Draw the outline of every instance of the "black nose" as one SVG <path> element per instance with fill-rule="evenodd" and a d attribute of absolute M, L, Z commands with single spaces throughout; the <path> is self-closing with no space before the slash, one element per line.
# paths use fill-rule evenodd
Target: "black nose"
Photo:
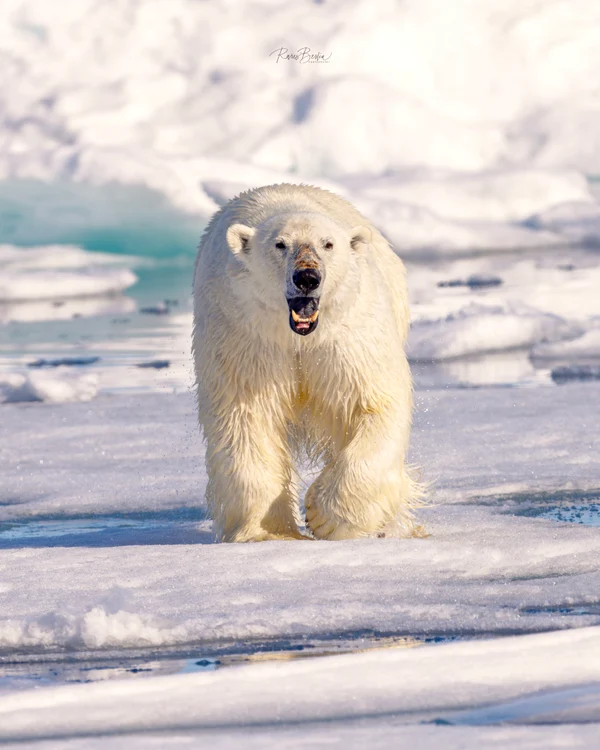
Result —
<path fill-rule="evenodd" d="M 292 279 L 295 286 L 305 294 L 313 291 L 318 288 L 321 282 L 321 275 L 318 270 L 311 268 L 305 268 L 294 271 Z"/>

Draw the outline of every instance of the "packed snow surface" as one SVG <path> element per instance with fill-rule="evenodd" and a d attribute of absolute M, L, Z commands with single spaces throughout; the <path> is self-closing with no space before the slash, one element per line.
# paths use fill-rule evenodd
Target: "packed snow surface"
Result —
<path fill-rule="evenodd" d="M 600 386 L 589 384 L 553 388 L 434 392 L 419 398 L 412 460 L 419 464 L 435 488 L 434 505 L 422 512 L 432 536 L 427 540 L 245 545 L 211 545 L 207 523 L 180 539 L 175 526 L 163 539 L 167 544 L 144 544 L 144 534 L 135 524 L 117 546 L 76 530 L 60 537 L 50 532 L 53 547 L 44 544 L 44 528 L 27 525 L 99 517 L 127 521 L 126 514 L 145 513 L 147 521 L 179 513 L 202 505 L 206 478 L 191 396 L 104 396 L 87 405 L 3 405 L 2 410 L 2 518 L 9 527 L 0 537 L 4 564 L 0 597 L 0 650 L 86 648 L 186 643 L 217 638 L 250 638 L 369 629 L 404 633 L 459 632 L 516 632 L 597 623 L 597 614 L 574 614 L 566 621 L 554 608 L 597 600 L 600 539 L 596 529 L 513 516 L 505 498 L 530 492 L 582 492 L 599 485 L 595 457 L 600 446 L 595 416 Z M 90 541 L 78 548 L 77 537 Z M 25 576 L 27 587 L 17 584 Z"/>
<path fill-rule="evenodd" d="M 597 528 L 517 514 L 522 507 L 597 494 L 600 384 L 575 384 L 562 387 L 433 391 L 418 396 L 412 457 L 435 487 L 432 506 L 420 511 L 431 536 L 425 539 L 338 542 L 278 542 L 250 545 L 211 545 L 209 521 L 202 521 L 202 499 L 206 478 L 190 395 L 104 395 L 87 404 L 2 405 L 0 525 L 0 655 L 11 659 L 120 650 L 182 648 L 199 651 L 204 643 L 373 631 L 411 636 L 443 634 L 491 636 L 526 633 L 534 635 L 401 650 L 389 650 L 204 673 L 81 686 L 52 687 L 15 693 L 7 686 L 0 705 L 0 738 L 5 741 L 152 730 L 171 731 L 204 730 L 231 737 L 231 724 L 296 724 L 316 733 L 312 720 L 333 720 L 342 734 L 344 721 L 371 720 L 375 734 L 390 743 L 395 715 L 400 724 L 425 719 L 465 722 L 462 712 L 528 698 L 537 691 L 580 690 L 558 703 L 509 708 L 509 717 L 543 715 L 561 703 L 564 721 L 597 722 L 600 714 L 597 692 L 581 693 L 586 685 L 600 683 L 599 538 Z M 413 725 L 397 730 L 433 743 L 439 730 Z M 525 734 L 541 748 L 547 736 L 530 727 Z M 464 735 L 468 747 L 481 747 L 481 731 Z M 487 724 L 486 713 L 466 722 Z M 584 741 L 586 728 L 575 734 Z"/>

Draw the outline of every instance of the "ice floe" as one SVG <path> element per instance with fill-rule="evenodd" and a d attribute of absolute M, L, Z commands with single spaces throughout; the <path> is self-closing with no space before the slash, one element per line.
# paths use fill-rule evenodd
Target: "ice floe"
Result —
<path fill-rule="evenodd" d="M 40 370 L 23 373 L 0 373 L 0 393 L 4 398 L 4 403 L 27 402 L 38 402 L 61 403 L 75 401 L 89 401 L 95 397 L 98 389 L 98 376 L 94 373 L 88 373 L 80 374 L 63 367 L 59 367 L 51 372 Z"/>
<path fill-rule="evenodd" d="M 453 359 L 470 355 L 516 349 L 528 349 L 537 342 L 559 340 L 577 335 L 582 329 L 570 325 L 560 317 L 540 312 L 524 306 L 512 308 L 487 306 L 473 302 L 457 312 L 438 320 L 420 320 L 413 324 L 410 334 L 408 352 L 411 361 L 431 361 Z"/>

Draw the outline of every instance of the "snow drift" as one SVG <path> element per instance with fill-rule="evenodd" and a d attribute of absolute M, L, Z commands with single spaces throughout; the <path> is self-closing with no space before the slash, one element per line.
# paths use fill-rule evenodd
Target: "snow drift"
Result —
<path fill-rule="evenodd" d="M 600 66 L 600 10 L 594 0 L 550 0 L 539 7 L 516 0 L 475 3 L 470 0 L 371 4 L 366 0 L 297 6 L 249 0 L 232 10 L 226 1 L 200 5 L 192 0 L 140 5 L 133 0 L 120 0 L 106 7 L 97 0 L 84 0 L 70 7 L 52 7 L 40 0 L 11 0 L 0 11 L 0 41 L 12 85 L 0 92 L 0 179 L 55 182 L 63 192 L 72 181 L 93 189 L 108 185 L 127 186 L 132 192 L 125 204 L 136 205 L 140 185 L 166 196 L 177 209 L 207 217 L 216 207 L 210 193 L 199 189 L 200 183 L 224 178 L 250 186 L 288 179 L 331 180 L 364 194 L 365 205 L 383 196 L 407 211 L 412 205 L 428 211 L 417 218 L 416 239 L 420 247 L 472 248 L 552 243 L 554 236 L 597 237 L 597 222 L 589 214 L 591 198 L 582 175 L 600 173 L 600 112 L 595 82 Z M 304 64 L 272 54 L 283 47 L 293 51 L 306 46 L 327 56 L 326 64 Z M 546 213 L 563 204 L 572 205 L 588 229 L 582 232 Z M 59 217 L 64 231 L 53 236 L 64 243 L 82 218 L 63 209 Z M 453 221 L 489 221 L 504 225 L 496 237 L 482 227 L 453 227 Z M 180 250 L 188 238 L 187 229 L 162 245 Z M 12 221 L 0 221 L 2 235 L 15 241 Z M 509 228 L 531 216 L 538 217 L 528 227 Z"/>
<path fill-rule="evenodd" d="M 4 403 L 31 402 L 39 402 L 60 403 L 76 401 L 89 401 L 96 396 L 98 385 L 98 376 L 94 373 L 86 373 L 82 374 L 71 372 L 65 367 L 58 367 L 53 372 L 41 371 L 22 373 L 12 373 L 0 374 L 0 395 L 4 395 Z"/>

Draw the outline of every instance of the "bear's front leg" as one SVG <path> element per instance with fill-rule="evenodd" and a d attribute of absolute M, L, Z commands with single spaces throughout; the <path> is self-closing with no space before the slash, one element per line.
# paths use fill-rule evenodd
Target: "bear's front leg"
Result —
<path fill-rule="evenodd" d="M 272 539 L 306 539 L 298 529 L 298 510 L 292 461 L 283 424 L 274 422 L 272 415 L 264 415 L 256 408 L 231 407 L 221 418 L 206 420 L 205 431 L 207 442 L 207 466 L 208 474 L 207 501 L 212 512 L 214 533 L 217 541 L 232 542 L 262 541 Z"/>
<path fill-rule="evenodd" d="M 404 463 L 409 431 L 406 415 L 392 412 L 384 415 L 364 414 L 358 422 L 348 443 L 334 455 L 307 492 L 305 500 L 307 526 L 317 539 L 341 540 L 384 533 L 394 522 L 400 535 L 409 536 L 419 532 L 413 521 L 412 510 L 418 503 L 421 493 L 419 486 L 409 476 Z"/>

